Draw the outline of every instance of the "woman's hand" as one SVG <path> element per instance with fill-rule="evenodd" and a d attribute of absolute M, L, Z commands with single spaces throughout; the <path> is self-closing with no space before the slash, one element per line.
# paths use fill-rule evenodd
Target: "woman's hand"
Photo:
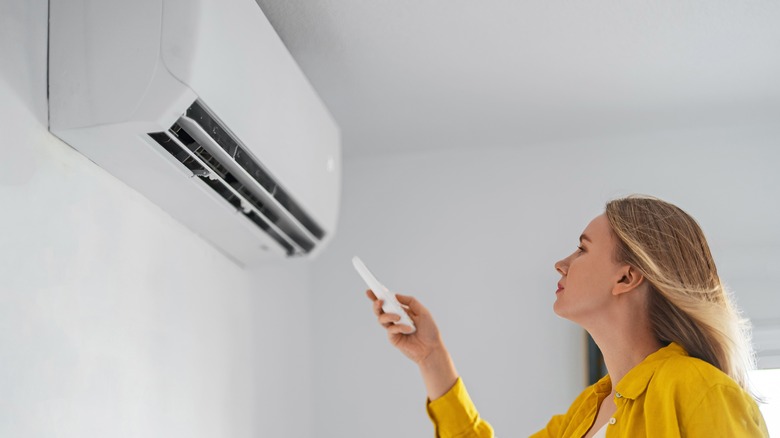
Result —
<path fill-rule="evenodd" d="M 371 290 L 367 290 L 366 294 L 373 302 L 373 308 L 379 322 L 386 330 L 390 342 L 411 360 L 417 364 L 420 369 L 430 400 L 434 400 L 448 391 L 454 384 L 458 378 L 458 374 L 441 338 L 440 333 L 429 311 L 413 297 L 396 294 L 398 300 L 409 315 L 416 327 L 416 331 L 412 334 L 408 334 L 412 329 L 409 325 L 397 324 L 393 323 L 400 320 L 400 316 L 393 314 L 385 313 L 382 309 L 382 300 L 378 299 Z"/>
<path fill-rule="evenodd" d="M 370 289 L 365 292 L 373 302 L 373 309 L 379 323 L 386 329 L 388 337 L 391 343 L 416 364 L 421 365 L 435 351 L 443 349 L 443 343 L 438 329 L 429 311 L 413 297 L 396 294 L 397 299 L 413 321 L 416 327 L 416 333 L 408 334 L 412 329 L 409 325 L 393 323 L 400 320 L 400 316 L 390 313 L 385 313 L 382 309 L 383 301 L 378 299 Z"/>

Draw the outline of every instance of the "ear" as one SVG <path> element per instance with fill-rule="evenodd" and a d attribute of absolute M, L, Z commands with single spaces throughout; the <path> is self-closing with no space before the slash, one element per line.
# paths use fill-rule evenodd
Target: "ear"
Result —
<path fill-rule="evenodd" d="M 618 282 L 613 286 L 612 294 L 617 296 L 634 290 L 636 289 L 644 283 L 644 277 L 635 267 L 628 265 L 626 265 L 618 271 Z"/>

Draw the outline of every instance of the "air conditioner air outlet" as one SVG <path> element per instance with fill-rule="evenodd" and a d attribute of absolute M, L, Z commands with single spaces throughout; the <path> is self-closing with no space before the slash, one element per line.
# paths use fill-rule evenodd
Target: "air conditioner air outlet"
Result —
<path fill-rule="evenodd" d="M 290 211 L 261 185 L 258 180 L 247 175 L 245 168 L 234 161 L 228 150 L 231 150 L 234 154 L 243 149 L 235 139 L 228 135 L 225 128 L 214 129 L 214 117 L 207 125 L 212 133 L 221 140 L 222 144 L 217 143 L 214 137 L 209 136 L 200 125 L 195 126 L 193 119 L 186 117 L 190 110 L 166 131 L 147 134 L 168 153 L 189 170 L 207 187 L 234 208 L 239 211 L 254 225 L 280 245 L 288 256 L 305 255 L 315 248 L 319 239 L 297 220 L 300 215 Z M 261 168 L 261 164 L 245 153 L 242 160 L 256 168 Z M 278 193 L 284 193 L 266 171 L 265 176 Z M 191 108 L 197 106 L 199 111 L 204 112 L 203 105 L 197 102 Z"/>
<path fill-rule="evenodd" d="M 245 173 L 253 179 L 270 195 L 313 236 L 320 241 L 326 236 L 322 227 L 318 225 L 288 193 L 283 187 L 249 151 L 235 137 L 200 101 L 195 101 L 187 110 L 184 117 L 179 120 L 183 128 L 190 135 L 206 135 L 228 155 L 233 163 L 237 164 Z M 194 133 L 190 131 L 193 127 L 192 123 L 196 124 L 198 128 Z"/>

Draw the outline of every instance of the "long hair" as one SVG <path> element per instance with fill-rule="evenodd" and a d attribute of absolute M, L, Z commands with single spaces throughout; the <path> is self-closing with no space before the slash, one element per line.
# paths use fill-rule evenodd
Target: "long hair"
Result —
<path fill-rule="evenodd" d="M 747 373 L 755 364 L 750 340 L 749 323 L 743 318 L 720 281 L 712 255 L 703 233 L 697 222 L 680 208 L 656 198 L 635 195 L 607 202 L 606 214 L 618 242 L 615 255 L 618 262 L 629 264 L 639 270 L 651 286 L 649 309 L 652 328 L 658 340 L 665 344 L 673 341 L 680 345 L 692 356 L 710 363 L 728 375 L 750 393 Z"/>

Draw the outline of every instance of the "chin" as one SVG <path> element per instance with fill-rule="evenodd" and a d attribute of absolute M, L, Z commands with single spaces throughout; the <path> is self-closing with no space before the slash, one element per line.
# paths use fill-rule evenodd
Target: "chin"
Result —
<path fill-rule="evenodd" d="M 559 300 L 556 300 L 553 305 L 553 310 L 555 314 L 561 317 L 565 317 L 565 312 Z"/>
<path fill-rule="evenodd" d="M 565 305 L 558 300 L 557 299 L 553 306 L 553 310 L 556 315 L 564 319 L 568 320 L 572 322 L 577 323 L 572 317 L 571 309 L 567 309 Z"/>

